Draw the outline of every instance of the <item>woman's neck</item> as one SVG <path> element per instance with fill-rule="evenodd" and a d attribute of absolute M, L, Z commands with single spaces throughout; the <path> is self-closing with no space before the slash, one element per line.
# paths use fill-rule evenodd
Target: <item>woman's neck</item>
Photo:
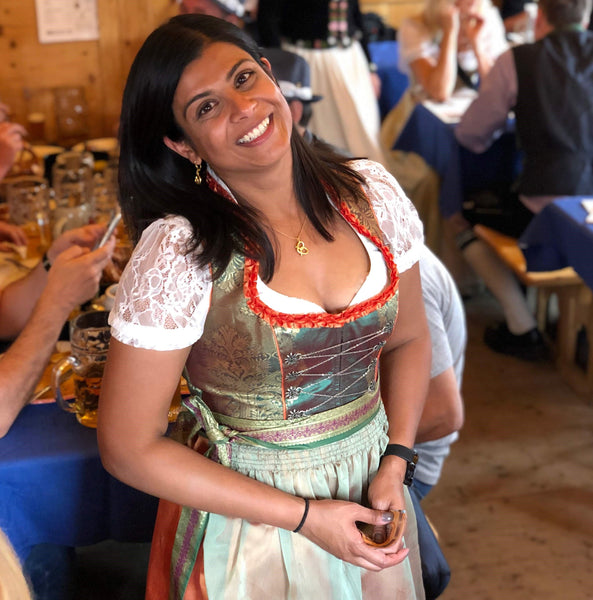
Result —
<path fill-rule="evenodd" d="M 291 214 L 301 214 L 302 210 L 294 192 L 292 169 L 292 161 L 283 160 L 276 164 L 248 172 L 232 172 L 225 178 L 224 174 L 220 176 L 233 194 L 237 202 L 255 209 L 272 221 L 281 219 Z"/>

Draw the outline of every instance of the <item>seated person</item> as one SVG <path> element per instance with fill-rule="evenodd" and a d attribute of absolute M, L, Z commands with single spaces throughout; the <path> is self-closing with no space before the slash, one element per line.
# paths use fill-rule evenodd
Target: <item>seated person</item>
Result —
<path fill-rule="evenodd" d="M 316 137 L 306 128 L 312 115 L 312 104 L 322 100 L 322 96 L 312 93 L 310 81 L 310 70 L 307 61 L 299 55 L 279 48 L 262 48 L 262 53 L 271 63 L 272 71 L 284 96 L 288 103 L 294 123 L 297 129 L 307 142 L 311 142 Z"/>
<path fill-rule="evenodd" d="M 593 148 L 593 79 L 590 74 L 593 57 L 593 33 L 586 30 L 591 9 L 591 0 L 540 0 L 535 32 L 537 42 L 517 46 L 501 55 L 484 81 L 478 96 L 465 113 L 455 132 L 459 142 L 474 152 L 484 152 L 504 129 L 509 111 L 515 111 L 517 133 L 525 156 L 517 187 L 521 203 L 517 202 L 517 213 L 524 216 L 524 222 L 557 197 L 567 195 L 589 195 L 593 193 L 593 172 L 590 167 Z M 469 224 L 460 221 L 461 235 L 466 238 L 464 254 L 503 307 L 507 322 L 487 331 L 486 341 L 490 347 L 501 352 L 528 350 L 539 340 L 534 319 L 512 274 L 499 262 L 471 261 L 468 256 L 477 252 Z M 496 271 L 501 277 L 492 277 Z"/>
<path fill-rule="evenodd" d="M 184 14 L 193 13 L 213 16 L 228 21 L 239 27 L 244 29 L 250 36 L 257 40 L 259 39 L 259 35 L 256 21 L 253 15 L 256 11 L 256 7 L 252 7 L 251 11 L 246 11 L 246 4 L 245 0 L 177 0 L 180 14 Z M 253 5 L 252 1 L 249 5 Z"/>
<path fill-rule="evenodd" d="M 437 597 L 449 581 L 448 565 L 439 550 L 430 526 L 425 520 L 419 503 L 439 480 L 444 462 L 450 451 L 450 447 L 457 439 L 464 420 L 464 411 L 461 387 L 464 365 L 467 336 L 464 307 L 454 280 L 443 264 L 428 248 L 424 247 L 421 252 L 420 267 L 423 300 L 431 338 L 432 355 L 431 364 L 431 377 L 426 401 L 418 427 L 414 446 L 419 457 L 410 491 L 415 507 L 418 524 L 419 544 L 424 586 L 427 600 Z"/>
<path fill-rule="evenodd" d="M 0 291 L 0 339 L 15 339 L 0 360 L 0 437 L 4 437 L 22 408 L 28 401 L 49 360 L 62 329 L 72 310 L 94 296 L 98 290 L 103 269 L 109 260 L 116 242 L 113 238 L 104 246 L 94 251 L 89 251 L 105 231 L 104 225 L 90 225 L 66 232 L 55 241 L 47 252 L 47 260 L 41 262 L 25 277 L 13 282 Z"/>
<path fill-rule="evenodd" d="M 9 172 L 19 153 L 23 148 L 23 140 L 27 133 L 25 129 L 21 124 L 10 122 L 8 118 L 10 111 L 7 105 L 0 103 L 0 181 Z"/>
<path fill-rule="evenodd" d="M 0 598 L 4 599 L 21 600 L 31 600 L 32 596 L 28 585 L 19 563 L 18 558 L 8 539 L 2 530 L 0 530 Z"/>
<path fill-rule="evenodd" d="M 427 0 L 421 15 L 404 19 L 398 32 L 400 69 L 412 78 L 412 93 L 421 97 L 426 96 L 437 101 L 446 101 L 454 90 L 462 86 L 477 88 L 479 80 L 486 76 L 494 61 L 507 47 L 502 21 L 497 9 L 487 0 Z"/>
<path fill-rule="evenodd" d="M 179 12 L 182 14 L 195 13 L 208 15 L 227 20 L 238 26 L 241 24 L 241 20 L 245 13 L 244 6 L 244 0 L 178 0 L 179 5 Z"/>
<path fill-rule="evenodd" d="M 505 29 L 506 33 L 511 33 L 523 30 L 527 24 L 528 19 L 528 15 L 524 8 L 528 1 L 529 0 L 503 0 L 499 8 Z"/>

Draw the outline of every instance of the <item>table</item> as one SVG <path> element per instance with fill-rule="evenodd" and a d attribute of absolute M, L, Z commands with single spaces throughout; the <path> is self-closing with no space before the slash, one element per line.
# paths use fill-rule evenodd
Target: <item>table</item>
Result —
<path fill-rule="evenodd" d="M 108 539 L 126 542 L 147 542 L 151 540 L 158 500 L 120 482 L 107 473 L 101 465 L 97 444 L 96 431 L 78 424 L 74 415 L 64 412 L 53 403 L 25 406 L 6 437 L 0 440 L 0 527 L 5 531 L 21 560 L 25 559 L 33 545 L 47 543 L 71 546 L 84 546 Z"/>
<path fill-rule="evenodd" d="M 564 197 L 557 200 L 545 207 L 531 222 L 519 240 L 519 244 L 526 258 L 528 270 L 537 271 L 547 271 L 572 266 L 589 287 L 593 289 L 593 225 L 585 222 L 587 213 L 581 203 L 584 197 Z"/>
<path fill-rule="evenodd" d="M 447 218 L 462 211 L 464 199 L 468 192 L 486 189 L 509 187 L 519 173 L 520 157 L 516 145 L 515 134 L 512 128 L 497 139 L 487 151 L 481 154 L 474 153 L 461 146 L 454 135 L 455 123 L 444 121 L 421 103 L 417 103 L 391 149 L 417 153 L 440 175 L 439 209 L 443 217 Z"/>
<path fill-rule="evenodd" d="M 593 225 L 585 222 L 587 213 L 581 203 L 584 197 L 562 197 L 547 206 L 534 218 L 519 239 L 519 244 L 525 256 L 528 270 L 535 271 L 548 271 L 570 266 L 578 273 L 585 283 L 574 292 L 567 291 L 563 300 L 565 328 L 567 332 L 559 331 L 557 364 L 562 377 L 577 391 L 590 396 L 593 390 L 593 297 Z"/>

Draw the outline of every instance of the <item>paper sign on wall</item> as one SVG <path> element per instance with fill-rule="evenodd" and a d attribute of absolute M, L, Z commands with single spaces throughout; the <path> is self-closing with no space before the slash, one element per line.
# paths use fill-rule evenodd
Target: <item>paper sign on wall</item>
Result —
<path fill-rule="evenodd" d="M 99 36 L 96 0 L 35 0 L 36 6 L 38 37 L 41 43 L 97 40 Z"/>

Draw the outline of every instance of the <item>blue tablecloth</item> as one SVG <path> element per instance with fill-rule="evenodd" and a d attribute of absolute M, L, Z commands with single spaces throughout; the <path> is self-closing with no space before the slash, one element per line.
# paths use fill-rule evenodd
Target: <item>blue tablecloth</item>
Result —
<path fill-rule="evenodd" d="M 382 119 L 397 104 L 404 92 L 409 87 L 409 77 L 398 68 L 399 52 L 399 43 L 395 40 L 387 40 L 389 41 L 369 42 L 368 49 L 372 61 L 377 67 L 377 72 L 381 81 L 381 93 L 379 99 L 380 114 Z"/>
<path fill-rule="evenodd" d="M 585 224 L 586 212 L 581 203 L 583 197 L 565 197 L 557 200 L 543 209 L 531 222 L 519 240 L 520 245 L 526 258 L 528 270 L 537 271 L 548 271 L 571 266 L 593 290 L 593 224 Z"/>
<path fill-rule="evenodd" d="M 510 187 L 518 174 L 520 159 L 516 146 L 514 131 L 505 132 L 485 153 L 476 154 L 460 146 L 454 134 L 454 124 L 444 122 L 420 103 L 415 106 L 392 149 L 417 153 L 440 175 L 440 186 L 439 203 L 441 214 L 446 218 L 462 210 L 464 198 L 468 192 L 486 189 Z"/>
<path fill-rule="evenodd" d="M 65 412 L 52 404 L 26 406 L 5 438 L 0 440 L 0 527 L 5 531 L 21 560 L 25 559 L 33 545 L 47 543 L 74 546 L 93 544 L 108 539 L 126 542 L 147 542 L 151 540 L 158 500 L 123 484 L 108 474 L 102 467 L 99 456 L 95 430 L 79 425 L 74 415 Z"/>

